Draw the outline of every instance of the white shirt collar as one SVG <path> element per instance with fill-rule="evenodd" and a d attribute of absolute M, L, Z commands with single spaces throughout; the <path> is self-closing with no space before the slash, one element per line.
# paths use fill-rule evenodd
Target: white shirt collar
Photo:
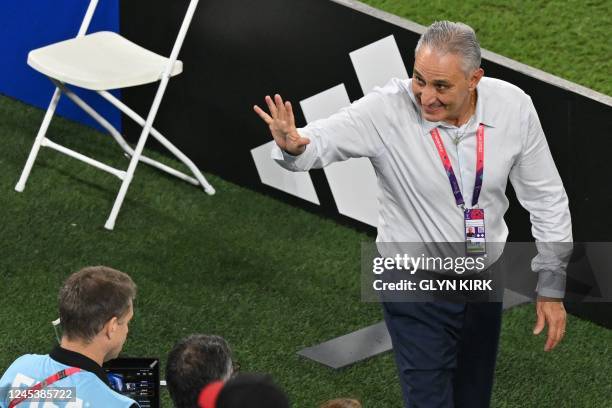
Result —
<path fill-rule="evenodd" d="M 472 120 L 472 123 L 481 124 L 481 123 L 488 127 L 495 127 L 493 120 L 492 107 L 486 107 L 487 103 L 493 103 L 487 100 L 486 87 L 482 87 L 482 80 L 477 87 L 478 96 L 475 113 L 475 120 Z M 456 128 L 456 127 L 444 122 L 439 121 L 437 122 L 431 122 L 424 119 L 421 114 L 420 107 L 412 91 L 411 83 L 412 79 L 408 80 L 408 93 L 414 107 L 421 119 L 421 124 L 425 134 L 429 134 L 433 128 L 439 127 Z"/>

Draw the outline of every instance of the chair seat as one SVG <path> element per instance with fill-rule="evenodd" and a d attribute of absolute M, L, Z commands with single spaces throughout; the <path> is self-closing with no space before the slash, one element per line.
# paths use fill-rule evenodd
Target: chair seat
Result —
<path fill-rule="evenodd" d="M 102 31 L 53 44 L 33 50 L 28 55 L 28 65 L 41 73 L 65 83 L 92 90 L 107 90 L 128 87 L 150 83 L 160 80 L 169 58 L 161 56 L 131 42 L 116 33 Z M 171 75 L 179 75 L 182 71 L 182 61 L 176 60 Z"/>

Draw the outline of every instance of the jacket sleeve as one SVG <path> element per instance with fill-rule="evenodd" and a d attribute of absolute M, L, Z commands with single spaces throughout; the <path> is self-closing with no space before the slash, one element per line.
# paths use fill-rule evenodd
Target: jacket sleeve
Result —
<path fill-rule="evenodd" d="M 374 110 L 380 109 L 384 99 L 379 92 L 374 91 L 328 118 L 315 121 L 305 127 L 298 129 L 298 134 L 311 140 L 303 153 L 297 156 L 293 156 L 282 150 L 275 143 L 272 152 L 272 158 L 281 166 L 291 171 L 307 171 L 313 168 L 322 168 L 332 163 L 358 157 L 376 157 L 383 150 L 383 145 L 377 129 L 372 119 Z"/>
<path fill-rule="evenodd" d="M 532 261 L 532 269 L 539 274 L 537 291 L 540 296 L 563 298 L 565 291 L 565 273 L 572 249 L 572 228 L 568 200 L 562 181 L 556 167 L 534 106 L 530 98 L 526 95 L 521 111 L 522 151 L 510 172 L 510 180 L 516 192 L 519 202 L 529 212 L 532 226 L 532 234 L 536 241 L 538 254 Z"/>

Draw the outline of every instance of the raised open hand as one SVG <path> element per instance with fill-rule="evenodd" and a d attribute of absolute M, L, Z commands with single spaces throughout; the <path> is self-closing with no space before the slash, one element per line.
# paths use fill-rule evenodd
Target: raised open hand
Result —
<path fill-rule="evenodd" d="M 280 148 L 293 155 L 298 155 L 302 153 L 310 142 L 308 138 L 301 137 L 297 131 L 291 104 L 289 101 L 283 101 L 280 95 L 276 94 L 273 100 L 268 94 L 265 98 L 265 101 L 271 114 L 267 113 L 257 105 L 254 106 L 254 110 L 269 127 L 271 133 L 276 143 Z"/>

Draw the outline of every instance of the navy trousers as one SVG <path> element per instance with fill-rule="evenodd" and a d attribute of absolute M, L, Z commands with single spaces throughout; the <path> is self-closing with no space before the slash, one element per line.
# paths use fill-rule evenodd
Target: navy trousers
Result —
<path fill-rule="evenodd" d="M 440 300 L 433 302 L 382 302 L 385 321 L 391 337 L 402 389 L 405 407 L 414 408 L 488 408 L 490 403 L 501 324 L 502 302 L 472 303 L 454 303 Z"/>

